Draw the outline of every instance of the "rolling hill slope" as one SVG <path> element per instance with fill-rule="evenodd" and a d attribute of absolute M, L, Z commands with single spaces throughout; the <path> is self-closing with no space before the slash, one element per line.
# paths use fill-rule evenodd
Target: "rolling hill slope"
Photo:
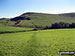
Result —
<path fill-rule="evenodd" d="M 38 27 L 42 27 L 51 26 L 51 24 L 58 22 L 64 22 L 71 23 L 75 22 L 75 13 L 71 13 L 57 14 L 52 14 L 40 13 L 32 12 L 29 12 L 25 13 L 21 15 L 14 18 L 11 18 L 6 25 L 11 25 L 23 27 L 33 27 L 37 26 Z M 0 19 L 0 21 L 1 21 L 1 20 Z"/>

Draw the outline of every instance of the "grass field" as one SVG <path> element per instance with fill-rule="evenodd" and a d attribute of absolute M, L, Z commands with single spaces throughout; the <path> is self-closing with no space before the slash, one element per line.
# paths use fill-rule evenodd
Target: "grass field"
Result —
<path fill-rule="evenodd" d="M 5 32 L 10 31 L 8 32 L 15 31 L 19 31 L 28 30 L 32 30 L 34 28 L 25 28 L 17 27 L 5 26 L 0 26 L 0 32 Z"/>
<path fill-rule="evenodd" d="M 75 51 L 75 29 L 56 29 L 54 30 L 43 30 L 28 32 L 15 33 L 7 34 L 0 34 L 0 56 L 62 56 L 57 53 L 60 51 Z M 64 56 L 72 56 L 70 55 L 61 55 Z"/>

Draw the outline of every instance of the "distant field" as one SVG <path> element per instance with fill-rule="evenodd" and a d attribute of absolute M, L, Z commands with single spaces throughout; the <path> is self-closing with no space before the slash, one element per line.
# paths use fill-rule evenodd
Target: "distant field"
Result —
<path fill-rule="evenodd" d="M 19 31 L 28 30 L 32 30 L 34 28 L 25 28 L 17 27 L 5 26 L 0 26 L 0 32 L 12 31 Z"/>
<path fill-rule="evenodd" d="M 42 30 L 38 31 L 26 32 L 17 33 L 7 34 L 0 34 L 0 56 L 61 56 L 57 53 L 60 51 L 75 51 L 75 29 L 56 29 L 54 30 Z M 67 55 L 66 56 L 70 56 L 72 55 Z M 62 56 L 64 56 L 65 56 L 66 55 L 63 55 Z"/>

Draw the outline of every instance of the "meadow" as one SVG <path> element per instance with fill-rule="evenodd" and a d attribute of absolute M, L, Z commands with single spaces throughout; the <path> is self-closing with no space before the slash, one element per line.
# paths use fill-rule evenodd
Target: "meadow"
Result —
<path fill-rule="evenodd" d="M 44 30 L 34 31 L 26 32 L 12 33 L 8 34 L 10 33 L 4 34 L 0 34 L 0 56 L 62 56 L 57 52 L 62 51 L 75 51 L 75 29 L 51 29 L 49 30 Z M 73 55 L 61 55 L 64 56 L 75 56 Z"/>
<path fill-rule="evenodd" d="M 17 31 L 21 31 L 28 30 L 32 30 L 34 28 L 26 28 L 18 27 L 6 26 L 0 26 L 0 32 L 10 32 L 15 31 L 13 32 Z"/>

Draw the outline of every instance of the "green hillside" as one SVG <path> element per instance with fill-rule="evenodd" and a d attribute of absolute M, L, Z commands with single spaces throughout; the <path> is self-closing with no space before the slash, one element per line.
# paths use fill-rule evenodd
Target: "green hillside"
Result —
<path fill-rule="evenodd" d="M 0 56 L 62 56 L 57 52 L 62 51 L 75 51 L 75 29 L 57 29 L 55 30 L 42 30 L 38 31 L 26 32 L 19 33 L 5 34 L 0 34 Z M 61 55 L 64 56 L 72 56 L 70 55 Z M 74 56 L 75 56 L 75 55 L 71 55 Z"/>
<path fill-rule="evenodd" d="M 53 14 L 39 13 L 32 12 L 29 12 L 25 13 L 21 15 L 14 18 L 12 18 L 9 20 L 7 20 L 9 21 L 5 23 L 4 21 L 5 24 L 3 25 L 7 24 L 5 25 L 11 25 L 23 27 L 33 27 L 37 26 L 38 27 L 42 27 L 51 26 L 51 24 L 58 22 L 63 22 L 70 23 L 75 22 L 75 13 L 71 13 L 57 14 Z M 1 19 L 0 21 L 2 21 Z M 3 24 L 2 22 L 1 24 Z M 6 21 L 6 20 L 5 19 L 5 21 Z"/>

